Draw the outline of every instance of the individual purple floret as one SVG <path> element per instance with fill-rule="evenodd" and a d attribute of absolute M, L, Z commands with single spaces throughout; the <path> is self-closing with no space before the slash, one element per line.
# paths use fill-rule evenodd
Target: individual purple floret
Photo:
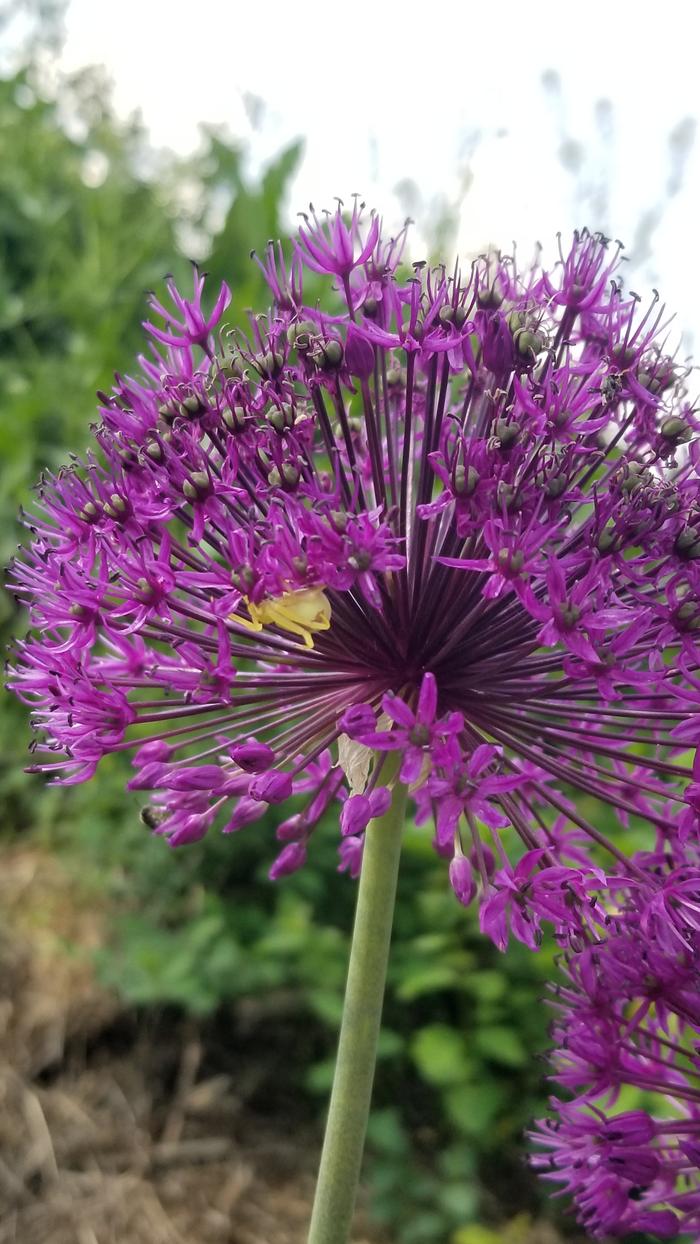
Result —
<path fill-rule="evenodd" d="M 581 1223 L 594 1237 L 621 1236 L 640 1231 L 664 1239 L 700 1231 L 700 940 L 697 923 L 700 909 L 700 872 L 697 849 L 666 835 L 653 855 L 635 857 L 636 882 L 622 899 L 602 941 L 589 937 L 583 948 L 567 957 L 564 983 L 553 990 L 553 1080 L 574 1097 L 568 1101 L 551 1098 L 551 1117 L 540 1120 L 531 1136 L 540 1151 L 530 1160 L 545 1180 L 561 1185 L 561 1191 L 573 1197 Z M 672 906 L 678 872 L 682 871 L 686 908 L 670 920 L 658 902 L 659 883 Z"/>
<path fill-rule="evenodd" d="M 11 570 L 13 590 L 29 611 L 32 630 L 16 647 L 9 685 L 31 708 L 39 736 L 36 767 L 64 784 L 89 779 L 105 754 L 126 749 L 134 758 L 132 788 L 152 792 L 145 818 L 174 845 L 196 841 L 215 825 L 232 834 L 279 806 L 277 877 L 296 870 L 312 852 L 311 838 L 329 806 L 343 807 L 340 868 L 357 875 L 367 820 L 385 807 L 395 771 L 410 786 L 419 825 L 430 820 L 459 902 L 479 901 L 485 931 L 503 948 L 510 933 L 534 947 L 547 920 L 561 937 L 585 930 L 606 871 L 625 872 L 624 856 L 597 831 L 594 807 L 612 809 L 625 822 L 697 832 L 697 782 L 686 797 L 687 749 L 697 743 L 700 528 L 697 416 L 684 388 L 687 373 L 666 351 L 666 320 L 655 304 L 646 310 L 616 282 L 621 250 L 584 230 L 548 271 L 496 254 L 476 260 L 465 273 L 419 264 L 400 272 L 406 234 L 383 238 L 378 218 L 356 202 L 350 214 L 307 215 L 289 255 L 272 243 L 260 264 L 273 298 L 269 312 L 251 316 L 247 333 L 225 327 L 229 288 L 223 284 L 209 313 L 203 278 L 196 272 L 192 298 L 167 283 L 171 304 L 153 300 L 149 350 L 101 403 L 92 451 L 39 483 L 28 545 Z M 317 302 L 318 278 L 328 279 L 327 312 Z M 314 298 L 304 303 L 304 276 L 313 272 Z"/>

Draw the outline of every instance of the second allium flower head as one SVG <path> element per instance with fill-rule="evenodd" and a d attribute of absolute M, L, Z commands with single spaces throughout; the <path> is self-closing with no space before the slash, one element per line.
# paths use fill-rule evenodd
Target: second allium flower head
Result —
<path fill-rule="evenodd" d="M 224 327 L 230 291 L 223 285 L 208 315 L 199 273 L 190 299 L 168 284 L 172 305 L 151 304 L 162 325 L 146 324 L 152 342 L 135 378 L 120 378 L 102 403 L 93 452 L 40 484 L 35 512 L 26 519 L 34 540 L 13 568 L 14 591 L 28 604 L 34 633 L 18 644 L 10 685 L 32 708 L 44 758 L 37 766 L 64 783 L 86 780 L 106 753 L 129 748 L 136 768 L 131 788 L 154 792 L 146 816 L 174 846 L 195 841 L 214 825 L 236 831 L 297 793 L 304 805 L 276 827 L 282 848 L 270 871 L 277 877 L 302 865 L 315 828 L 331 803 L 340 806 L 341 867 L 358 873 L 365 827 L 389 804 L 387 752 L 399 752 L 400 779 L 412 786 L 418 824 L 434 820 L 436 849 L 448 859 L 452 886 L 462 903 L 480 898 L 482 926 L 502 948 L 510 932 L 535 946 L 543 918 L 565 935 L 593 916 L 592 898 L 607 869 L 628 869 L 613 846 L 594 862 L 589 848 L 606 840 L 573 800 L 582 794 L 653 826 L 660 840 L 694 832 L 697 798 L 682 753 L 696 738 L 700 539 L 695 412 L 686 397 L 684 373 L 664 351 L 666 323 L 656 304 L 646 309 L 614 279 L 621 253 L 601 237 L 582 232 L 548 272 L 536 263 L 520 273 L 511 257 L 485 256 L 464 273 L 416 264 L 406 280 L 398 276 L 406 233 L 388 241 L 356 202 L 352 213 L 305 218 L 289 260 L 271 243 L 261 265 L 274 299 L 270 312 L 251 317 L 248 335 Z M 304 303 L 305 268 L 327 276 L 335 291 L 334 314 Z"/>

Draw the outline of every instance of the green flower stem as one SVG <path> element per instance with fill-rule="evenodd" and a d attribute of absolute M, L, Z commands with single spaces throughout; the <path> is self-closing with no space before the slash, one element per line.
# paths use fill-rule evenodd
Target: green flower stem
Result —
<path fill-rule="evenodd" d="M 337 1059 L 309 1234 L 307 1244 L 348 1244 L 370 1107 L 393 918 L 407 793 L 403 785 L 396 783 L 388 812 L 371 822 L 366 830 Z"/>

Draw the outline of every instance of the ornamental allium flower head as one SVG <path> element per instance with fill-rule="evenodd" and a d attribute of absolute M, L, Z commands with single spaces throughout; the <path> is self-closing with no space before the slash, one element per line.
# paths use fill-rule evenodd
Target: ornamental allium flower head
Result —
<path fill-rule="evenodd" d="M 572 1095 L 572 1100 L 551 1099 L 551 1117 L 540 1120 L 531 1136 L 539 1150 L 530 1160 L 542 1177 L 573 1197 L 581 1224 L 595 1237 L 645 1232 L 664 1240 L 689 1231 L 695 1239 L 700 1231 L 700 882 L 697 852 L 666 843 L 656 854 L 634 861 L 639 876 L 600 942 L 593 939 L 565 962 L 564 983 L 553 990 L 553 1080 Z M 676 907 L 675 928 L 654 899 L 659 878 L 671 908 Z M 623 1109 L 620 1100 L 622 1092 L 635 1109 Z"/>
<path fill-rule="evenodd" d="M 226 329 L 227 286 L 208 298 L 199 272 L 190 298 L 168 283 L 169 304 L 153 299 L 148 351 L 102 402 L 92 450 L 56 475 L 44 475 L 28 525 L 33 539 L 12 570 L 13 589 L 29 608 L 32 632 L 18 644 L 9 684 L 33 708 L 40 768 L 63 784 L 90 779 L 104 754 L 125 749 L 134 755 L 133 789 L 151 792 L 146 821 L 174 846 L 198 840 L 212 827 L 235 832 L 279 805 L 277 877 L 303 865 L 324 812 L 342 802 L 340 868 L 358 874 L 366 823 L 387 806 L 394 765 L 413 793 L 418 824 L 431 821 L 458 900 L 480 902 L 483 928 L 504 948 L 510 932 L 534 947 L 545 919 L 561 934 L 585 926 L 593 893 L 619 856 L 590 854 L 606 841 L 574 802 L 582 794 L 630 819 L 694 831 L 698 799 L 684 796 L 683 750 L 697 741 L 700 526 L 697 481 L 697 416 L 686 395 L 683 371 L 665 349 L 666 320 L 655 304 L 645 310 L 615 279 L 621 249 L 584 230 L 547 270 L 499 255 L 480 258 L 465 272 L 418 264 L 401 276 L 405 234 L 384 238 L 378 218 L 356 202 L 351 214 L 306 215 L 290 255 L 272 243 L 259 263 L 271 291 L 272 307 L 250 319 L 248 332 Z M 328 311 L 304 302 L 305 270 L 328 279 Z"/>

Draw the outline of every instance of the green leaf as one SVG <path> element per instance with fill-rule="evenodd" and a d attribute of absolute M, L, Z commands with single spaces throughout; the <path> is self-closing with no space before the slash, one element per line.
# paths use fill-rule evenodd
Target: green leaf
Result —
<path fill-rule="evenodd" d="M 378 1058 L 383 1059 L 388 1059 L 395 1058 L 402 1052 L 405 1047 L 405 1042 L 403 1037 L 395 1031 L 387 1028 L 382 1028 L 379 1035 L 377 1053 Z"/>
<path fill-rule="evenodd" d="M 478 1190 L 474 1184 L 463 1182 L 453 1182 L 441 1186 L 439 1196 L 440 1208 L 455 1221 L 460 1223 L 467 1222 L 474 1217 L 477 1211 L 479 1202 Z"/>
<path fill-rule="evenodd" d="M 389 1155 L 395 1158 L 405 1156 L 410 1147 L 407 1135 L 402 1125 L 399 1112 L 395 1108 L 392 1107 L 380 1110 L 373 1110 L 368 1123 L 367 1138 L 371 1147 L 385 1155 Z"/>
<path fill-rule="evenodd" d="M 459 1032 L 443 1024 L 432 1024 L 421 1028 L 416 1034 L 410 1046 L 411 1055 L 424 1079 L 433 1084 L 440 1086 L 447 1086 L 461 1083 L 470 1077 L 472 1066 L 465 1039 Z"/>
<path fill-rule="evenodd" d="M 413 1214 L 409 1223 L 404 1226 L 401 1237 L 402 1244 L 441 1244 L 444 1239 L 445 1222 L 441 1214 L 432 1210 L 425 1210 Z"/>
<path fill-rule="evenodd" d="M 424 995 L 455 988 L 459 982 L 459 976 L 454 968 L 446 964 L 435 963 L 425 967 L 419 968 L 404 975 L 396 990 L 397 997 L 404 1001 L 412 1001 Z"/>
<path fill-rule="evenodd" d="M 502 998 L 507 988 L 507 980 L 503 973 L 499 971 L 486 969 L 469 974 L 466 984 L 468 989 L 475 994 L 480 1001 L 493 1002 Z"/>
<path fill-rule="evenodd" d="M 327 1095 L 332 1086 L 335 1067 L 335 1059 L 331 1058 L 313 1064 L 306 1072 L 304 1079 L 305 1086 L 313 1094 Z"/>
<path fill-rule="evenodd" d="M 310 990 L 307 996 L 309 1004 L 313 1013 L 332 1029 L 338 1029 L 341 1021 L 343 1008 L 343 998 L 341 993 L 318 989 Z"/>
<path fill-rule="evenodd" d="M 450 1244 L 503 1244 L 503 1237 L 501 1232 L 492 1230 L 479 1224 L 470 1224 L 455 1231 L 450 1238 Z"/>
<path fill-rule="evenodd" d="M 505 1088 L 496 1082 L 490 1080 L 477 1084 L 463 1084 L 444 1094 L 444 1102 L 447 1115 L 460 1130 L 468 1135 L 480 1137 L 484 1147 L 488 1147 L 485 1143 L 486 1131 L 502 1106 L 505 1096 Z"/>
<path fill-rule="evenodd" d="M 527 1052 L 517 1034 L 511 1029 L 502 1026 L 478 1027 L 474 1036 L 475 1043 L 480 1052 L 488 1059 L 506 1066 L 516 1068 L 524 1065 L 528 1057 Z"/>

